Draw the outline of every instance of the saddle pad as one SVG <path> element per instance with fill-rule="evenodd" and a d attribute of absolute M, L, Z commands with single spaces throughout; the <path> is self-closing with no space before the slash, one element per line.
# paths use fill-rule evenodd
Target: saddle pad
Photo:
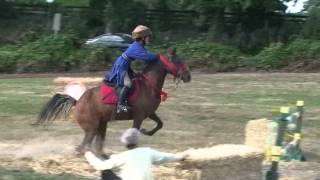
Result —
<path fill-rule="evenodd" d="M 104 105 L 105 104 L 116 104 L 118 100 L 117 94 L 115 88 L 107 85 L 108 84 L 102 83 L 101 83 L 100 87 L 100 91 L 101 99 Z M 133 80 L 133 86 L 130 91 L 128 98 L 128 100 L 129 102 L 134 100 L 138 95 L 140 90 L 140 88 L 139 84 L 137 80 Z"/>

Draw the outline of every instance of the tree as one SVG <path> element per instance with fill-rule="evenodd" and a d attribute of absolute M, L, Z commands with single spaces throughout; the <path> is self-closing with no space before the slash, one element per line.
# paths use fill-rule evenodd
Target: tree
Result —
<path fill-rule="evenodd" d="M 308 17 L 303 29 L 303 35 L 308 38 L 315 39 L 320 39 L 320 1 L 318 0 L 309 0 L 306 5 L 305 7 L 308 12 Z"/>
<path fill-rule="evenodd" d="M 86 15 L 87 21 L 87 26 L 90 28 L 103 27 L 105 23 L 104 22 L 104 12 L 106 5 L 108 1 L 104 0 L 90 0 L 89 3 L 89 11 Z"/>
<path fill-rule="evenodd" d="M 140 24 L 144 24 L 146 18 L 145 15 L 146 5 L 141 2 L 137 2 L 133 0 L 108 0 L 105 11 L 105 20 L 108 25 L 109 25 L 111 30 L 114 31 L 119 31 L 126 32 L 131 31 L 134 27 L 135 26 Z"/>
<path fill-rule="evenodd" d="M 259 28 L 264 25 L 265 13 L 280 12 L 285 13 L 286 7 L 283 2 L 295 1 L 297 0 L 234 0 L 180 0 L 178 4 L 183 8 L 196 10 L 200 14 L 199 19 L 199 24 L 205 28 L 213 29 L 217 35 L 213 36 L 219 36 L 220 32 L 224 31 L 223 25 L 225 20 L 223 16 L 225 12 L 237 13 L 238 18 L 236 20 L 244 27 L 248 29 L 252 29 Z"/>
<path fill-rule="evenodd" d="M 304 9 L 309 12 L 314 8 L 316 7 L 320 7 L 320 0 L 307 0 L 309 1 L 305 2 Z"/>
<path fill-rule="evenodd" d="M 11 18 L 15 16 L 15 12 L 11 2 L 9 2 L 5 0 L 0 0 L 0 18 L 7 19 L 7 18 Z"/>

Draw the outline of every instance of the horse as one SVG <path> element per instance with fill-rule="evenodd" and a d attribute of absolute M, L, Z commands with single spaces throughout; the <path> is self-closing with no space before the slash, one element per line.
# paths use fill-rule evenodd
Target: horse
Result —
<path fill-rule="evenodd" d="M 116 109 L 116 104 L 103 104 L 101 98 L 100 90 L 99 86 L 91 88 L 84 92 L 78 101 L 69 95 L 56 93 L 43 107 L 34 125 L 38 125 L 47 122 L 53 122 L 57 117 L 62 115 L 67 117 L 72 108 L 73 110 L 75 119 L 84 132 L 84 137 L 81 144 L 76 149 L 77 154 L 82 154 L 87 150 L 93 150 L 98 154 L 102 155 L 103 151 L 103 146 L 105 139 L 107 127 L 109 121 L 129 120 L 133 120 L 132 128 L 137 128 L 142 134 L 151 136 L 163 127 L 163 122 L 156 113 L 156 111 L 161 102 L 161 98 L 160 94 L 163 94 L 162 88 L 166 77 L 168 73 L 172 74 L 177 81 L 190 82 L 191 80 L 191 75 L 188 65 L 181 59 L 177 55 L 175 49 L 168 49 L 167 55 L 159 54 L 158 61 L 148 63 L 139 75 L 134 79 L 140 87 L 140 91 L 136 98 L 129 102 L 131 109 L 127 112 L 115 113 Z M 140 129 L 142 123 L 145 118 L 149 118 L 155 122 L 156 126 L 152 130 Z M 92 148 L 94 139 L 95 137 L 95 148 Z"/>

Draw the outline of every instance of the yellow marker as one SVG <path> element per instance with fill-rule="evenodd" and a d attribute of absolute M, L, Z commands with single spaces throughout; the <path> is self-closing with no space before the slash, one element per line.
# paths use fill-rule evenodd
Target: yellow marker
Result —
<path fill-rule="evenodd" d="M 295 133 L 294 136 L 295 141 L 296 140 L 300 140 L 301 138 L 301 134 L 299 133 Z"/>
<path fill-rule="evenodd" d="M 273 156 L 271 160 L 272 161 L 276 161 L 276 162 L 280 161 L 280 157 L 278 156 Z"/>
<path fill-rule="evenodd" d="M 273 160 L 272 159 L 271 152 L 271 145 L 267 144 L 265 144 L 264 149 L 264 160 L 269 161 Z"/>
<path fill-rule="evenodd" d="M 283 152 L 280 146 L 273 146 L 271 150 L 272 158 L 271 156 L 271 161 L 280 161 L 280 157 Z"/>
<path fill-rule="evenodd" d="M 285 135 L 288 137 L 294 138 L 294 135 L 291 134 L 287 132 Z"/>
<path fill-rule="evenodd" d="M 290 109 L 289 107 L 281 107 L 280 110 L 281 113 L 287 113 L 285 114 L 289 113 Z"/>
<path fill-rule="evenodd" d="M 272 156 L 280 156 L 282 154 L 282 150 L 280 146 L 273 146 L 271 150 L 271 151 Z"/>
<path fill-rule="evenodd" d="M 272 112 L 280 113 L 279 112 L 279 108 L 277 106 L 276 108 L 272 108 L 271 111 Z"/>
<path fill-rule="evenodd" d="M 304 101 L 300 100 L 298 102 L 297 100 L 296 106 L 300 106 L 298 107 L 304 106 Z"/>

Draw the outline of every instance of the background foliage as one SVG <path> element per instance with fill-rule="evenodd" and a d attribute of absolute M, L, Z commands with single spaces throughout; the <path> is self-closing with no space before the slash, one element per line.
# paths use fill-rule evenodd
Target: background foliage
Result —
<path fill-rule="evenodd" d="M 8 45 L 0 47 L 0 72 L 38 72 L 61 71 L 71 71 L 69 70 L 86 71 L 99 70 L 109 62 L 110 57 L 113 53 L 111 49 L 81 47 L 82 42 L 77 38 L 71 35 L 62 35 L 56 35 L 43 36 L 33 41 L 27 40 L 18 43 L 14 45 Z"/>
<path fill-rule="evenodd" d="M 104 70 L 120 52 L 113 49 L 91 48 L 82 45 L 85 39 L 107 32 L 130 32 L 136 24 L 145 24 L 153 28 L 153 46 L 150 47 L 152 51 L 163 51 L 170 46 L 175 46 L 182 57 L 183 55 L 193 68 L 204 68 L 211 71 L 258 70 L 316 71 L 318 68 L 320 32 L 320 4 L 318 0 L 309 0 L 305 6 L 305 13 L 309 16 L 304 23 L 286 20 L 278 14 L 285 14 L 286 7 L 281 0 L 241 0 L 198 0 L 194 1 L 188 0 L 171 1 L 167 0 L 81 0 L 77 1 L 57 0 L 53 5 L 59 12 L 66 6 L 86 6 L 85 10 L 69 14 L 63 18 L 63 27 L 59 36 L 50 35 L 51 21 L 51 10 L 42 16 L 22 16 L 14 7 L 14 3 L 45 4 L 43 0 L 18 0 L 12 1 L 0 0 L 0 72 L 35 72 Z M 196 12 L 189 24 L 179 25 L 168 22 L 168 17 L 174 15 L 161 16 L 155 21 L 147 22 L 147 9 L 155 9 L 167 12 L 171 10 L 188 10 Z M 233 13 L 232 19 L 228 17 L 225 13 Z"/>

